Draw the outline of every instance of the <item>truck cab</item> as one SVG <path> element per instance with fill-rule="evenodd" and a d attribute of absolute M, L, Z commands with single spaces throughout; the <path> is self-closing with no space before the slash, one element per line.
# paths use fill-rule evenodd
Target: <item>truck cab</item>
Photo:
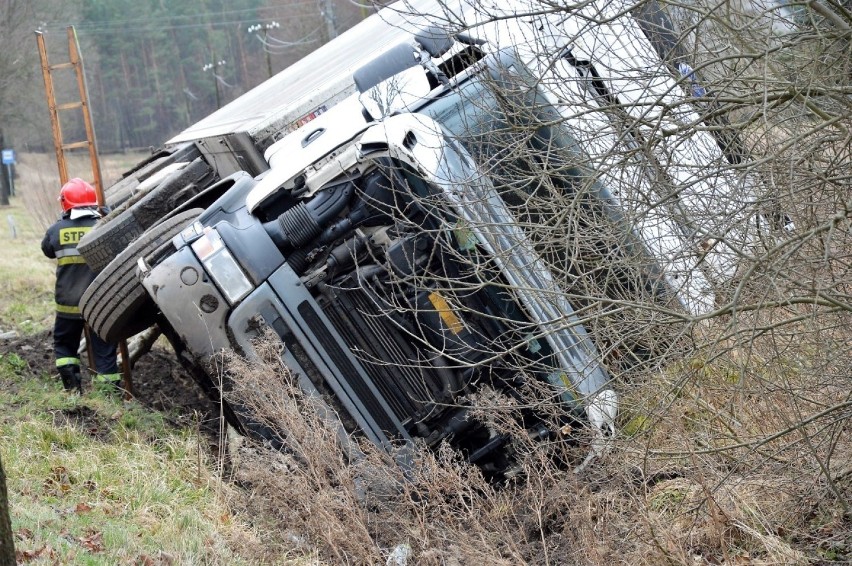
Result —
<path fill-rule="evenodd" d="M 84 297 L 83 312 L 101 335 L 121 339 L 146 324 L 159 323 L 199 382 L 216 392 L 219 354 L 228 349 L 252 358 L 255 341 L 265 336 L 281 343 L 281 357 L 304 391 L 323 399 L 346 432 L 359 432 L 380 446 L 451 443 L 490 474 L 505 475 L 513 469 L 514 438 L 478 418 L 474 401 L 488 391 L 519 406 L 517 417 L 526 438 L 568 443 L 577 422 L 592 425 L 595 452 L 614 431 L 618 400 L 611 376 L 615 352 L 629 359 L 652 359 L 659 351 L 634 337 L 658 334 L 641 313 L 667 313 L 664 325 L 713 312 L 716 282 L 733 276 L 737 267 L 726 247 L 747 237 L 742 227 L 755 214 L 751 183 L 728 173 L 723 145 L 693 127 L 699 121 L 691 97 L 670 74 L 646 29 L 626 13 L 593 25 L 595 13 L 578 17 L 496 17 L 462 3 L 459 22 L 449 22 L 426 0 L 410 18 L 391 9 L 371 18 L 285 72 L 169 141 L 172 152 L 145 165 L 121 184 L 132 192 L 147 183 L 157 188 L 127 210 L 140 219 L 158 193 L 162 214 L 107 266 Z M 250 430 L 251 414 L 230 411 L 234 425 Z M 739 208 L 713 216 L 714 205 L 734 199 Z M 542 404 L 525 405 L 523 395 L 538 390 Z M 314 66 L 307 87 L 292 80 Z M 591 2 L 585 9 L 609 11 Z M 660 143 L 645 143 L 662 132 Z"/>
<path fill-rule="evenodd" d="M 507 473 L 512 463 L 512 438 L 469 416 L 476 393 L 486 387 L 523 403 L 521 392 L 531 381 L 547 388 L 562 410 L 560 420 L 550 421 L 527 409 L 521 419 L 531 437 L 558 439 L 568 421 L 587 420 L 588 409 L 605 404 L 612 415 L 618 402 L 600 355 L 529 229 L 532 216 L 547 212 L 530 210 L 522 220 L 505 195 L 523 198 L 533 188 L 498 186 L 451 129 L 463 121 L 494 116 L 495 107 L 483 115 L 468 107 L 471 88 L 489 92 L 500 80 L 508 80 L 522 64 L 503 51 L 478 55 L 474 67 L 440 81 L 418 64 L 374 83 L 268 148 L 269 171 L 255 178 L 238 173 L 227 193 L 173 240 L 174 253 L 140 262 L 140 281 L 183 343 L 202 366 L 224 348 L 252 356 L 254 339 L 270 334 L 283 344 L 282 357 L 304 389 L 322 397 L 357 430 L 379 445 L 392 446 L 418 439 L 432 447 L 449 440 L 491 474 Z M 600 423 L 599 435 L 612 434 L 614 422 Z M 394 55 L 414 55 L 416 48 L 407 46 Z M 557 188 L 570 192 L 572 180 Z M 558 173 L 567 178 L 571 171 L 562 167 Z"/>

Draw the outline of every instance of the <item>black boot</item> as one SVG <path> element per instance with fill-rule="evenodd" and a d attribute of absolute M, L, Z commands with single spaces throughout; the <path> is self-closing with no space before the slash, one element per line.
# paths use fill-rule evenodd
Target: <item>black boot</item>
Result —
<path fill-rule="evenodd" d="M 82 393 L 82 384 L 80 366 L 73 364 L 62 366 L 57 368 L 60 374 L 64 389 L 67 391 L 72 391 L 76 389 L 78 392 Z"/>
<path fill-rule="evenodd" d="M 79 394 L 83 395 L 82 380 L 80 366 L 74 365 L 72 366 L 73 372 L 73 385 L 77 390 Z"/>

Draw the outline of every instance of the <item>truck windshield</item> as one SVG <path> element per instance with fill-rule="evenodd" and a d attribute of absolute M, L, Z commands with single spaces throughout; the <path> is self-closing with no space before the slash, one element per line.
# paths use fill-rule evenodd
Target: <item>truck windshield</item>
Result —
<path fill-rule="evenodd" d="M 446 95 L 429 103 L 419 110 L 441 124 L 460 142 L 476 161 L 481 172 L 490 178 L 497 192 L 510 208 L 518 224 L 524 227 L 537 251 L 569 290 L 580 274 L 586 273 L 601 281 L 609 294 L 621 295 L 625 289 L 635 289 L 649 283 L 642 275 L 642 266 L 647 260 L 636 262 L 643 246 L 636 240 L 631 226 L 615 203 L 611 193 L 587 166 L 588 158 L 568 129 L 557 110 L 544 98 L 530 72 L 516 60 L 475 76 Z M 600 262 L 601 254 L 608 255 L 606 264 Z M 655 294 L 663 289 L 647 289 Z"/>
<path fill-rule="evenodd" d="M 481 73 L 445 96 L 431 102 L 420 110 L 440 123 L 460 141 L 501 191 L 511 204 L 520 204 L 534 196 L 553 197 L 552 188 L 571 192 L 581 183 L 592 183 L 591 176 L 578 165 L 584 161 L 583 153 L 576 141 L 560 124 L 560 116 L 538 91 L 532 78 L 519 64 L 514 63 L 499 69 L 496 77 Z M 597 185 L 596 190 L 605 191 L 603 187 Z"/>

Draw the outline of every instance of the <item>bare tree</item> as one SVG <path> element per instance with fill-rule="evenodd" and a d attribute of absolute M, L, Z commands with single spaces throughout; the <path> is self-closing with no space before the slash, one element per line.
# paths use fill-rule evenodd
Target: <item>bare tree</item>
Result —
<path fill-rule="evenodd" d="M 852 447 L 849 441 L 852 296 L 852 207 L 850 180 L 852 109 L 849 86 L 850 14 L 840 3 L 645 2 L 530 3 L 507 11 L 478 2 L 473 17 L 447 2 L 444 11 L 418 15 L 415 2 L 394 5 L 435 25 L 479 39 L 490 21 L 514 18 L 518 66 L 491 81 L 451 85 L 467 108 L 451 133 L 477 165 L 474 176 L 443 181 L 479 187 L 461 206 L 451 206 L 422 190 L 422 210 L 441 211 L 430 238 L 466 267 L 459 272 L 389 273 L 385 283 L 408 292 L 383 295 L 363 310 L 379 307 L 393 319 L 423 315 L 407 298 L 427 289 L 441 296 L 484 337 L 494 311 L 472 312 L 468 297 L 488 286 L 516 297 L 522 284 L 502 280 L 495 263 L 513 261 L 514 246 L 492 246 L 486 261 L 469 250 L 499 238 L 526 247 L 553 276 L 543 294 L 556 305 L 571 304 L 573 315 L 536 324 L 502 318 L 504 334 L 477 342 L 476 362 L 449 341 L 428 346 L 450 364 L 493 364 L 514 369 L 521 397 L 486 389 L 447 401 L 472 406 L 471 417 L 487 422 L 494 436 L 510 435 L 527 482 L 515 491 L 491 490 L 454 458 L 422 464 L 429 504 L 443 503 L 440 513 L 398 498 L 377 505 L 422 542 L 420 558 L 437 563 L 452 556 L 496 562 L 569 563 L 738 561 L 753 559 L 786 564 L 849 555 L 848 527 Z M 597 464 L 574 476 L 565 467 L 584 453 L 532 439 L 518 415 L 531 406 L 557 420 L 565 410 L 558 381 L 525 379 L 543 368 L 521 350 L 552 333 L 580 324 L 586 327 L 622 400 L 618 434 Z M 361 561 L 375 561 L 394 535 L 367 508 L 345 519 L 358 524 L 357 539 L 338 544 L 307 521 L 300 524 L 334 556 L 362 552 Z M 459 220 L 461 209 L 473 210 L 491 197 L 498 194 L 518 230 L 508 237 L 504 225 L 475 225 L 474 214 Z M 398 164 L 386 175 L 407 187 L 415 185 L 414 175 Z M 466 513 L 477 506 L 492 524 L 476 524 Z M 477 41 L 469 41 L 465 57 L 478 58 Z M 421 336 L 411 325 L 400 324 L 398 331 Z M 281 501 L 298 495 L 281 485 Z"/>
<path fill-rule="evenodd" d="M 49 122 L 45 104 L 44 91 L 38 53 L 33 33 L 39 27 L 41 18 L 49 14 L 51 18 L 59 17 L 74 10 L 74 4 L 49 0 L 26 1 L 22 0 L 10 0 L 0 5 L 0 28 L 4 29 L 0 37 L 0 140 L 4 140 L 8 147 L 19 141 L 26 142 L 49 139 Z M 43 127 L 45 134 L 32 135 L 31 130 Z M 6 183 L 4 174 L 1 182 Z"/>

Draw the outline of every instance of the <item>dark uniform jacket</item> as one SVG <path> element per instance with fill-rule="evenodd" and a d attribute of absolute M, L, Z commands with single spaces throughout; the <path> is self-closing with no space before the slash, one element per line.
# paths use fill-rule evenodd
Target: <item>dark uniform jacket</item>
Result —
<path fill-rule="evenodd" d="M 78 209 L 66 211 L 60 219 L 48 229 L 41 244 L 42 250 L 47 257 L 57 259 L 55 297 L 57 316 L 71 318 L 81 318 L 79 302 L 82 295 L 95 276 L 77 250 L 77 245 L 84 234 L 88 232 L 100 217 L 95 209 Z M 73 219 L 72 216 L 82 216 Z"/>

